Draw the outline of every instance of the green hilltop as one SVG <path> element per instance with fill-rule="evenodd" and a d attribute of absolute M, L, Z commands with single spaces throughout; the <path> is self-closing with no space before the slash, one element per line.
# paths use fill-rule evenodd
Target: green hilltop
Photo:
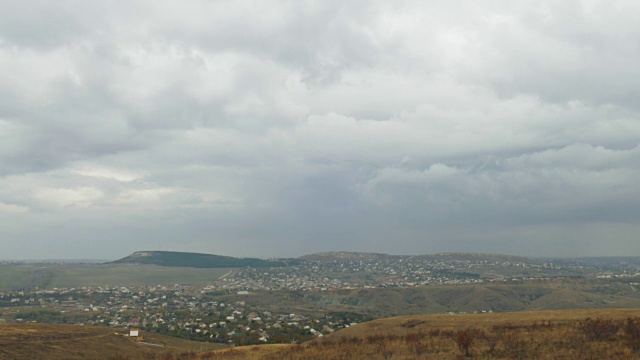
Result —
<path fill-rule="evenodd" d="M 292 265 L 300 260 L 266 260 L 255 258 L 239 258 L 209 254 L 184 252 L 160 251 L 139 251 L 121 259 L 111 262 L 117 264 L 143 264 L 170 267 L 216 268 L 266 267 L 280 267 Z"/>

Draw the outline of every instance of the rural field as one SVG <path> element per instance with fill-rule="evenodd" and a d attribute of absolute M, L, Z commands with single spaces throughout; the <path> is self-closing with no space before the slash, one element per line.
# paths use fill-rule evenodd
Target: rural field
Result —
<path fill-rule="evenodd" d="M 69 264 L 2 264 L 0 268 L 0 291 L 4 290 L 41 289 L 81 287 L 112 286 L 149 286 L 179 284 L 198 286 L 218 279 L 226 274 L 231 274 L 233 270 L 222 268 L 205 268 L 165 267 L 153 265 L 105 264 L 89 264 L 85 265 Z"/>

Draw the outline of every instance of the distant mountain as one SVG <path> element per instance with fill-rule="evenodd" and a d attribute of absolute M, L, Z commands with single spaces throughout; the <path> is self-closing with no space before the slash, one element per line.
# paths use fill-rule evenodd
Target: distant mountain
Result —
<path fill-rule="evenodd" d="M 398 259 L 408 257 L 406 256 L 397 256 L 385 254 L 378 253 L 356 252 L 342 252 L 336 251 L 334 252 L 322 252 L 305 255 L 298 258 L 299 260 L 310 261 L 331 261 L 338 260 L 342 261 L 347 260 L 363 260 L 386 259 L 396 258 Z"/>
<path fill-rule="evenodd" d="M 295 264 L 300 260 L 265 260 L 254 258 L 239 258 L 209 254 L 182 252 L 160 251 L 139 251 L 121 259 L 111 262 L 118 264 L 145 264 L 172 267 L 216 268 L 266 267 L 281 267 Z"/>
<path fill-rule="evenodd" d="M 618 268 L 622 265 L 633 266 L 640 268 L 640 257 L 583 257 L 581 258 L 552 258 L 548 260 L 560 265 L 565 265 L 574 266 L 578 265 L 587 266 L 594 266 L 604 268 Z"/>
<path fill-rule="evenodd" d="M 413 256 L 411 258 L 426 260 L 455 261 L 480 261 L 501 262 L 524 263 L 543 263 L 539 260 L 519 256 L 499 254 L 481 253 L 438 253 L 436 254 L 432 254 Z"/>
<path fill-rule="evenodd" d="M 478 261 L 505 262 L 540 263 L 541 261 L 518 256 L 497 254 L 471 253 L 443 253 L 419 255 L 391 255 L 379 253 L 357 252 L 320 252 L 302 256 L 297 259 L 308 261 L 339 261 L 362 260 L 374 260 L 381 259 L 394 260 L 409 259 L 443 261 Z"/>

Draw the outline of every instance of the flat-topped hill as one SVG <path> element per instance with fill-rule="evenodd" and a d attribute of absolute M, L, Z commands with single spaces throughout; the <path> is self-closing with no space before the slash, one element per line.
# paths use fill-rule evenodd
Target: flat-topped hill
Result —
<path fill-rule="evenodd" d="M 121 259 L 115 261 L 112 263 L 129 264 L 144 264 L 173 267 L 213 268 L 230 268 L 253 267 L 279 267 L 286 266 L 290 262 L 283 260 L 266 260 L 254 258 L 242 258 L 200 253 L 163 251 L 139 251 Z"/>

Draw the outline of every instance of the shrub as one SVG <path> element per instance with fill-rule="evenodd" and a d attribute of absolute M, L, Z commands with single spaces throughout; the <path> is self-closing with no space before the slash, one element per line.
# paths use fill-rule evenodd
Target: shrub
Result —
<path fill-rule="evenodd" d="M 198 354 L 194 351 L 187 351 L 189 352 L 184 352 L 180 354 L 179 353 L 178 360 L 193 360 L 197 359 Z"/>
<path fill-rule="evenodd" d="M 628 318 L 623 327 L 624 332 L 625 336 L 625 342 L 635 351 L 640 351 L 640 320 L 637 316 L 633 318 Z"/>
<path fill-rule="evenodd" d="M 489 352 L 491 353 L 494 351 L 500 340 L 499 334 L 493 333 L 482 332 L 480 335 L 481 335 L 481 337 L 487 345 L 488 347 Z"/>
<path fill-rule="evenodd" d="M 374 335 L 370 335 L 365 338 L 368 343 L 371 344 L 380 343 L 378 342 L 384 341 L 385 337 L 384 335 L 376 334 Z"/>
<path fill-rule="evenodd" d="M 117 354 L 112 358 L 115 360 L 128 360 L 131 358 L 129 357 L 121 354 Z"/>
<path fill-rule="evenodd" d="M 384 341 L 377 344 L 377 352 L 385 359 L 390 359 L 393 357 L 394 351 L 394 346 L 391 344 L 386 340 L 384 340 Z"/>
<path fill-rule="evenodd" d="M 402 324 L 401 326 L 407 328 L 412 328 L 425 323 L 425 321 L 414 319 L 415 320 L 410 320 Z"/>
<path fill-rule="evenodd" d="M 527 340 L 523 339 L 521 333 L 517 333 L 513 331 L 504 331 L 499 333 L 503 344 L 505 352 L 507 353 L 509 358 L 523 358 L 526 356 Z"/>
<path fill-rule="evenodd" d="M 467 357 L 471 356 L 470 349 L 474 341 L 475 334 L 469 329 L 464 329 L 466 330 L 461 330 L 457 332 L 454 339 L 456 342 L 459 348 Z"/>
<path fill-rule="evenodd" d="M 420 333 L 412 333 L 405 335 L 404 340 L 404 341 L 408 343 L 412 343 L 420 341 L 424 336 Z"/>
<path fill-rule="evenodd" d="M 161 360 L 174 360 L 174 357 L 172 353 L 168 352 L 164 353 L 161 357 Z"/>
<path fill-rule="evenodd" d="M 589 341 L 608 341 L 612 340 L 619 330 L 620 325 L 614 322 L 613 320 L 600 318 L 596 319 L 592 319 L 588 318 L 578 326 Z"/>

